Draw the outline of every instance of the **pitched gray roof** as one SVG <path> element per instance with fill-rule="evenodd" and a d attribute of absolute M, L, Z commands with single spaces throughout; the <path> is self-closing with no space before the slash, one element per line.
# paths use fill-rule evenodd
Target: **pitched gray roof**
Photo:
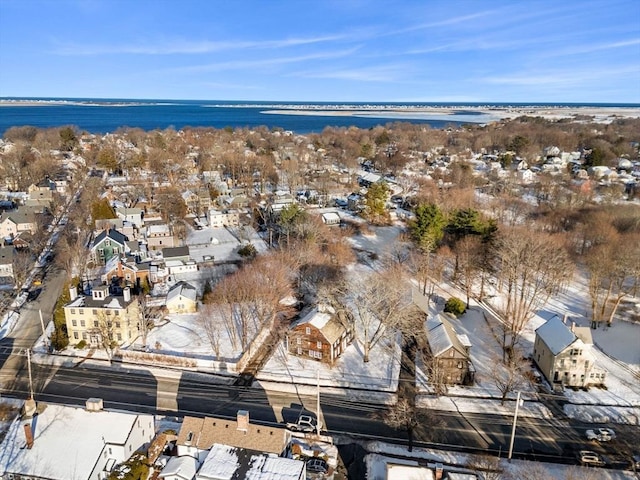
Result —
<path fill-rule="evenodd" d="M 461 354 L 467 355 L 467 349 L 461 341 L 460 337 L 456 332 L 447 314 L 441 314 L 428 319 L 426 323 L 427 337 L 430 349 L 434 357 L 437 357 L 453 347 Z M 467 336 L 466 342 L 470 344 Z"/>
<path fill-rule="evenodd" d="M 549 320 L 535 331 L 537 336 L 545 343 L 552 353 L 553 355 L 557 355 L 565 349 L 575 341 L 577 337 L 563 321 L 557 315 Z"/>

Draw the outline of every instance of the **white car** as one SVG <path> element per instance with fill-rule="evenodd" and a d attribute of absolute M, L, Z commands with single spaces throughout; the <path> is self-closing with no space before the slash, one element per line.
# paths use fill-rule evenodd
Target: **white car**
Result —
<path fill-rule="evenodd" d="M 300 415 L 296 423 L 288 423 L 287 428 L 292 431 L 300 432 L 309 433 L 316 431 L 317 427 L 317 422 L 315 418 L 308 415 Z"/>
<path fill-rule="evenodd" d="M 612 429 L 606 428 L 598 428 L 596 429 L 591 429 L 586 431 L 586 436 L 588 440 L 603 442 L 611 441 L 616 437 L 615 433 Z"/>
<path fill-rule="evenodd" d="M 583 450 L 579 452 L 578 457 L 581 464 L 586 465 L 600 466 L 604 466 L 606 463 L 602 457 L 598 454 L 596 452 Z"/>

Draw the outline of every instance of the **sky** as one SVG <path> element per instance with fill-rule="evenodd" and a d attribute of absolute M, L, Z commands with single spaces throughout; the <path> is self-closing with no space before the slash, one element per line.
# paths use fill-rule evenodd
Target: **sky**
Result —
<path fill-rule="evenodd" d="M 232 0 L 0 0 L 0 97 L 42 97 L 164 99 L 369 102 L 515 102 L 640 103 L 640 0 L 491 1 L 433 0 Z"/>

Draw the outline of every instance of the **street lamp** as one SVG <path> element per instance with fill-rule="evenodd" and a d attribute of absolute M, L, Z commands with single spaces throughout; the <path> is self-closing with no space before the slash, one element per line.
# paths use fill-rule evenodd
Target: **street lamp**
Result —
<path fill-rule="evenodd" d="M 514 415 L 511 435 L 510 444 L 508 455 L 508 460 L 510 463 L 512 456 L 516 430 L 517 418 L 519 409 L 521 402 L 521 393 L 519 390 L 517 393 L 516 405 Z M 522 404 L 524 403 L 522 400 Z"/>

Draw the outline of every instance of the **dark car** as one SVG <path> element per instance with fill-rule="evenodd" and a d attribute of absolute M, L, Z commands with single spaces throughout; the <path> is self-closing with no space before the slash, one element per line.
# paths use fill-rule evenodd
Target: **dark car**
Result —
<path fill-rule="evenodd" d="M 308 472 L 327 474 L 329 468 L 327 463 L 325 460 L 318 458 L 312 458 L 306 461 L 306 468 Z"/>
<path fill-rule="evenodd" d="M 33 301 L 37 299 L 40 294 L 42 290 L 42 288 L 37 288 L 30 291 L 29 292 L 27 297 L 27 301 Z"/>

